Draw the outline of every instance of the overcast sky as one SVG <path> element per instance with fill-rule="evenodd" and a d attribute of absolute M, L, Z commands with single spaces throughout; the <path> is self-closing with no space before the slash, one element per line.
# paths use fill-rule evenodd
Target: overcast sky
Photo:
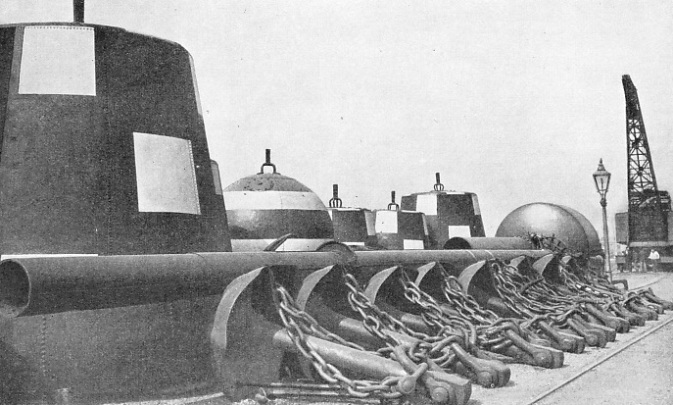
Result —
<path fill-rule="evenodd" d="M 626 208 L 626 138 L 622 74 L 630 74 L 638 90 L 659 187 L 673 192 L 673 48 L 673 1 L 459 1 L 304 1 L 268 2 L 87 0 L 85 22 L 117 26 L 181 43 L 193 55 L 212 159 L 219 161 L 224 186 L 259 170 L 266 148 L 272 149 L 272 159 L 279 171 L 308 185 L 327 203 L 336 182 L 345 205 L 385 209 L 392 189 L 401 195 L 433 189 L 435 171 L 441 173 L 445 188 L 478 193 L 487 235 L 492 236 L 506 215 L 523 204 L 540 201 L 571 206 L 585 215 L 601 231 L 600 201 L 591 177 L 601 157 L 613 176 L 608 198 L 608 215 L 612 224 L 615 213 Z M 71 1 L 2 0 L 0 23 L 72 20 Z"/>

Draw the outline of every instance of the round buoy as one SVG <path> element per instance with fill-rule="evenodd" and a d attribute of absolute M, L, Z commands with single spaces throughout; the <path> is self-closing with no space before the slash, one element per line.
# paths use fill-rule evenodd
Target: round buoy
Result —
<path fill-rule="evenodd" d="M 522 206 L 509 213 L 501 223 L 496 233 L 497 237 L 516 236 L 528 238 L 533 237 L 542 240 L 555 240 L 559 242 L 566 248 L 573 252 L 585 254 L 591 256 L 602 254 L 602 248 L 598 234 L 593 226 L 584 216 L 574 209 L 550 203 L 537 202 Z"/>
<path fill-rule="evenodd" d="M 312 190 L 293 178 L 281 175 L 270 161 L 269 149 L 267 151 L 267 161 L 262 166 L 262 170 L 257 174 L 245 177 L 231 184 L 224 189 L 224 197 L 233 251 L 260 251 L 265 249 L 277 239 L 290 234 L 290 237 L 273 250 L 283 251 L 313 251 L 326 242 L 333 240 L 334 234 L 331 219 L 324 204 Z M 265 167 L 271 170 L 265 173 Z"/>

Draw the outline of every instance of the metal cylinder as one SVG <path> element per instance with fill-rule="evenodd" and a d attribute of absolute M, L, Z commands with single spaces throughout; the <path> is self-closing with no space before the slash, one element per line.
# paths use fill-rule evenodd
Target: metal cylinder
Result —
<path fill-rule="evenodd" d="M 165 255 L 113 256 L 101 257 L 64 257 L 11 259 L 0 263 L 0 315 L 12 317 L 63 312 L 73 310 L 86 310 L 127 306 L 172 301 L 180 299 L 220 294 L 234 278 L 251 270 L 269 264 L 294 266 L 298 269 L 313 269 L 340 262 L 336 253 L 295 253 L 290 256 L 271 252 L 258 252 L 253 254 L 237 253 Z"/>
<path fill-rule="evenodd" d="M 401 366 L 397 362 L 369 353 L 307 335 L 306 340 L 307 344 L 315 349 L 318 354 L 324 358 L 327 362 L 332 364 L 339 368 L 350 370 L 371 378 L 383 379 L 389 376 L 399 376 L 403 377 L 408 375 Z M 280 329 L 273 337 L 274 343 L 280 347 L 286 350 L 298 351 L 292 340 L 285 329 Z"/>
<path fill-rule="evenodd" d="M 233 253 L 227 252 L 172 255 L 152 255 L 84 257 L 17 258 L 0 262 L 0 315 L 11 317 L 55 313 L 76 310 L 88 310 L 173 301 L 181 299 L 220 294 L 232 279 L 253 269 L 266 266 L 291 266 L 299 271 L 307 271 L 341 263 L 343 259 L 335 252 L 301 252 L 285 253 L 265 252 Z M 387 251 L 355 252 L 356 262 L 348 264 L 355 266 L 379 266 L 424 264 L 431 261 L 451 263 L 454 268 L 462 268 L 479 260 L 497 258 L 505 260 L 526 254 L 537 257 L 550 252 L 546 251 Z"/>
<path fill-rule="evenodd" d="M 425 215 L 420 212 L 404 211 L 389 208 L 388 210 L 374 210 L 375 222 L 375 227 L 378 244 L 382 247 L 391 250 L 420 250 L 429 248 L 428 230 Z"/>
<path fill-rule="evenodd" d="M 74 22 L 77 23 L 83 23 L 84 21 L 84 0 L 74 0 L 73 3 L 73 8 Z"/>

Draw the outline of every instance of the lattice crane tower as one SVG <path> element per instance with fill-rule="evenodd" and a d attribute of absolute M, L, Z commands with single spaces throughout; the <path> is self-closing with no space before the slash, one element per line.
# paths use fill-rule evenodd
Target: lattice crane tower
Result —
<path fill-rule="evenodd" d="M 636 88 L 628 75 L 624 75 L 622 79 L 626 101 L 627 166 L 628 180 L 628 199 L 629 203 L 628 216 L 628 246 L 641 248 L 658 246 L 662 247 L 668 245 L 668 213 L 671 209 L 671 201 L 668 192 L 658 189 L 649 146 L 641 109 Z"/>

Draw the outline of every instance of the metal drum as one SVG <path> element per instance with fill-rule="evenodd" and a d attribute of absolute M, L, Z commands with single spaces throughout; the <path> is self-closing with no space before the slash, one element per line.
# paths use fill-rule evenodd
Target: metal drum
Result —
<path fill-rule="evenodd" d="M 276 172 L 276 167 L 270 161 L 270 152 L 267 148 L 267 158 L 259 173 L 238 180 L 223 189 L 233 251 L 262 251 L 279 238 L 290 236 L 272 250 L 282 251 L 312 251 L 324 243 L 333 240 L 334 234 L 332 222 L 325 206 L 314 192 L 296 180 Z M 265 172 L 265 168 L 269 168 L 270 172 Z"/>
<path fill-rule="evenodd" d="M 399 205 L 395 203 L 395 191 L 392 192 L 392 201 L 386 210 L 374 210 L 376 234 L 379 246 L 389 250 L 411 250 L 428 249 L 429 245 L 428 228 L 425 215 L 421 212 L 400 210 Z"/>
<path fill-rule="evenodd" d="M 444 187 L 441 183 L 439 173 L 436 173 L 436 183 L 433 191 L 402 196 L 401 205 L 402 210 L 417 211 L 425 213 L 429 232 L 430 243 L 429 248 L 434 249 L 441 249 L 451 237 L 484 237 L 485 233 L 477 196 L 474 192 L 444 191 Z"/>
<path fill-rule="evenodd" d="M 375 248 L 377 245 L 377 241 L 374 223 L 374 214 L 371 210 L 362 208 L 344 208 L 342 200 L 338 196 L 338 184 L 333 184 L 333 197 L 329 202 L 328 212 L 332 220 L 334 231 L 334 239 L 351 247 L 356 249 L 361 248 Z"/>

